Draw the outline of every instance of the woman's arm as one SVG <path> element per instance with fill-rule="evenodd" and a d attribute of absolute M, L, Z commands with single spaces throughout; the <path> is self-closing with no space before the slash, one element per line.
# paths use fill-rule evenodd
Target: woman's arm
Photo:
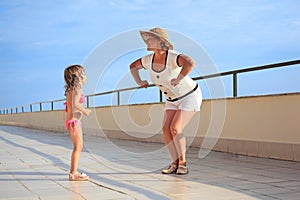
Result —
<path fill-rule="evenodd" d="M 149 84 L 146 80 L 141 80 L 139 72 L 140 69 L 142 69 L 142 66 L 141 59 L 139 59 L 130 64 L 130 70 L 133 77 L 136 83 L 140 86 L 144 88 L 147 88 Z"/>
<path fill-rule="evenodd" d="M 171 85 L 175 86 L 180 83 L 181 80 L 191 72 L 195 64 L 194 60 L 188 56 L 181 54 L 180 54 L 177 61 L 179 66 L 183 67 L 182 68 L 177 78 L 171 80 Z"/>

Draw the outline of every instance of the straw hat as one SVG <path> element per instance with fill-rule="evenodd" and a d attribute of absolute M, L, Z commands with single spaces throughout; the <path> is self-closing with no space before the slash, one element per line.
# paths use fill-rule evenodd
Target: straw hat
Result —
<path fill-rule="evenodd" d="M 153 28 L 148 31 L 140 31 L 141 36 L 145 42 L 146 42 L 146 41 L 149 37 L 149 36 L 158 38 L 159 39 L 164 42 L 165 42 L 165 45 L 170 49 L 168 50 L 172 50 L 173 49 L 173 45 L 168 41 L 168 33 L 164 29 L 156 27 L 157 28 Z"/>

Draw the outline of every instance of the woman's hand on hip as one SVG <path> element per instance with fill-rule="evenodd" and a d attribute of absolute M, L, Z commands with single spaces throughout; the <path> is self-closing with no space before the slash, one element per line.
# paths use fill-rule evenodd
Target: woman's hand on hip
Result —
<path fill-rule="evenodd" d="M 175 87 L 177 85 L 180 83 L 180 79 L 179 81 L 177 77 L 176 79 L 172 79 L 170 82 L 171 85 Z"/>

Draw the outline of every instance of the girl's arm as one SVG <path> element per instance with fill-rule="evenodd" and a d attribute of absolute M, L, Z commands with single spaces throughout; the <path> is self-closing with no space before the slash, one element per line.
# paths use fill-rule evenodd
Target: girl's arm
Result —
<path fill-rule="evenodd" d="M 149 84 L 148 81 L 144 80 L 141 80 L 139 72 L 140 69 L 142 69 L 142 66 L 141 59 L 139 59 L 135 61 L 131 64 L 130 65 L 130 70 L 133 77 L 135 81 L 140 87 L 147 88 Z"/>
<path fill-rule="evenodd" d="M 88 116 L 91 112 L 91 110 L 89 109 L 84 108 L 83 104 L 79 102 L 81 101 L 80 100 L 82 93 L 81 89 L 77 88 L 73 91 L 72 103 L 73 101 L 73 111 L 76 111 L 77 110 L 81 112 L 85 115 Z"/>
<path fill-rule="evenodd" d="M 171 82 L 172 85 L 175 86 L 180 83 L 181 80 L 191 72 L 195 64 L 194 60 L 186 55 L 180 54 L 178 58 L 178 65 L 182 67 L 182 68 L 177 78 L 176 79 L 172 79 Z"/>

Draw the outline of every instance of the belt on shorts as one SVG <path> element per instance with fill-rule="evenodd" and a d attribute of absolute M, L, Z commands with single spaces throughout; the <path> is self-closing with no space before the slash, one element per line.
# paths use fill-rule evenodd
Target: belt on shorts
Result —
<path fill-rule="evenodd" d="M 177 98 L 171 99 L 166 99 L 167 101 L 174 102 L 183 98 L 189 95 L 195 91 L 198 87 L 198 84 L 196 84 L 196 86 L 190 91 L 184 95 Z"/>

